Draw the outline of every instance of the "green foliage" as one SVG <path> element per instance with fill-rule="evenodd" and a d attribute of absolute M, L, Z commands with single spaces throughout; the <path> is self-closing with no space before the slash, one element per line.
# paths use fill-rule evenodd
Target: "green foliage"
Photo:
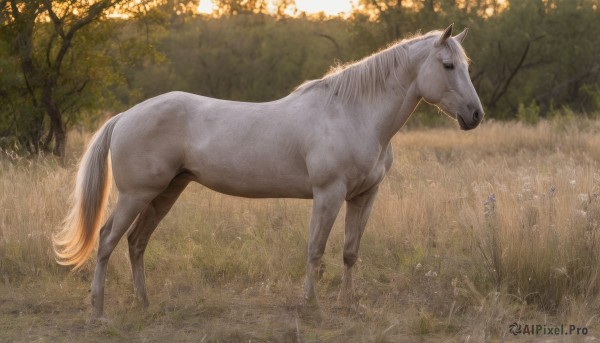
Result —
<path fill-rule="evenodd" d="M 483 29 L 487 33 L 491 31 L 497 33 L 492 37 L 491 55 L 476 58 L 480 61 L 487 62 L 485 69 L 476 71 L 483 73 L 483 79 L 490 83 L 480 91 L 488 107 L 497 108 L 509 118 L 514 111 L 511 104 L 520 102 L 528 103 L 534 100 L 540 105 L 542 113 L 546 112 L 553 101 L 557 106 L 567 105 L 579 111 L 586 110 L 580 95 L 580 88 L 586 84 L 597 84 L 599 79 L 598 62 L 593 56 L 598 54 L 598 45 L 593 42 L 599 33 L 598 26 L 594 24 L 600 17 L 590 2 L 577 5 L 571 1 L 558 1 L 546 3 L 538 1 L 515 1 L 510 3 L 510 8 L 493 19 L 497 25 L 497 29 Z M 491 71 L 491 77 L 485 77 Z"/>
<path fill-rule="evenodd" d="M 580 87 L 582 97 L 585 99 L 586 108 L 588 109 L 588 114 L 593 117 L 596 117 L 600 111 L 600 85 L 598 84 L 593 85 L 587 84 Z"/>
<path fill-rule="evenodd" d="M 341 58 L 345 23 L 340 20 L 321 22 L 313 22 L 303 19 L 293 19 L 277 20 L 272 16 L 262 15 L 239 15 L 217 19 L 193 19 L 172 30 L 158 43 L 158 48 L 166 57 L 166 63 L 143 65 L 132 74 L 133 84 L 146 98 L 173 90 L 186 91 L 217 98 L 250 101 L 268 101 L 284 96 L 305 80 L 317 78 L 324 74 L 337 58 Z"/>
<path fill-rule="evenodd" d="M 538 105 L 533 100 L 529 105 L 519 104 L 517 115 L 517 119 L 523 122 L 530 124 L 538 124 L 540 117 L 540 110 Z"/>

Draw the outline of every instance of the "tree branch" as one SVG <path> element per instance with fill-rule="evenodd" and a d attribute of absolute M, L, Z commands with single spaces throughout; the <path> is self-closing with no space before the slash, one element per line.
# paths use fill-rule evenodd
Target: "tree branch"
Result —
<path fill-rule="evenodd" d="M 50 56 L 51 54 L 52 46 L 56 37 L 57 37 L 57 33 L 53 33 L 50 38 L 47 45 L 46 50 L 46 61 L 47 65 L 50 69 L 52 68 L 52 64 Z"/>
<path fill-rule="evenodd" d="M 15 19 L 16 22 L 20 17 L 20 13 L 18 9 L 18 7 L 14 0 L 10 1 L 10 4 L 13 16 Z"/>
<path fill-rule="evenodd" d="M 54 23 L 58 33 L 63 39 L 63 41 L 54 61 L 54 68 L 55 74 L 50 78 L 53 78 L 53 82 L 55 82 L 62 65 L 64 58 L 70 47 L 73 38 L 76 32 L 89 24 L 100 16 L 102 12 L 123 0 L 106 0 L 90 5 L 87 14 L 73 23 L 66 33 L 64 31 L 64 22 L 58 18 L 52 9 L 51 0 L 43 0 L 45 7 Z"/>
<path fill-rule="evenodd" d="M 315 35 L 326 39 L 330 41 L 334 46 L 336 50 L 337 59 L 342 57 L 340 45 L 338 43 L 332 36 L 322 33 L 315 33 Z"/>
<path fill-rule="evenodd" d="M 63 28 L 63 20 L 59 18 L 53 10 L 51 2 L 48 0 L 44 0 L 43 2 L 46 10 L 50 18 L 54 25 L 56 33 L 62 38 L 65 39 L 65 34 Z"/>
<path fill-rule="evenodd" d="M 492 94 L 492 98 L 488 103 L 488 108 L 493 108 L 499 100 L 506 92 L 510 84 L 519 71 L 522 69 L 525 61 L 529 52 L 531 45 L 537 40 L 542 38 L 544 36 L 538 36 L 528 41 L 515 67 L 510 70 L 508 78 L 506 78 L 501 87 L 497 88 Z"/>

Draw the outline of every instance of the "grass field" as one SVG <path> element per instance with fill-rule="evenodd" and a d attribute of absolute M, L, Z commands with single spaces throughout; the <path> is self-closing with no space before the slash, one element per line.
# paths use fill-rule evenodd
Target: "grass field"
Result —
<path fill-rule="evenodd" d="M 247 200 L 222 195 L 191 184 L 152 238 L 145 258 L 150 307 L 145 311 L 132 306 L 133 294 L 126 243 L 122 241 L 110 260 L 106 288 L 106 313 L 109 323 L 89 323 L 89 292 L 94 259 L 76 274 L 55 264 L 49 238 L 66 213 L 75 173 L 74 157 L 65 166 L 52 159 L 32 161 L 5 154 L 0 159 L 0 342 L 93 342 L 116 341 L 139 342 L 377 342 L 587 341 L 600 336 L 600 121 L 560 118 L 533 126 L 510 123 L 487 122 L 471 133 L 452 128 L 402 130 L 394 139 L 395 162 L 384 182 L 360 248 L 360 258 L 354 274 L 358 300 L 350 306 L 336 302 L 342 273 L 343 209 L 333 229 L 324 258 L 325 270 L 318 286 L 322 318 L 310 314 L 301 306 L 310 202 L 299 200 Z M 508 326 L 514 322 L 549 327 L 575 325 L 586 329 L 587 335 L 511 335 Z M 88 135 L 71 134 L 71 155 L 78 156 Z"/>

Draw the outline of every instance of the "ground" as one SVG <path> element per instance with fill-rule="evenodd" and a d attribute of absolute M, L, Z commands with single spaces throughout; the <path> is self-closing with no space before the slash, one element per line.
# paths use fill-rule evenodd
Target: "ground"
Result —
<path fill-rule="evenodd" d="M 89 290 L 95 258 L 74 274 L 54 262 L 50 238 L 65 216 L 76 169 L 72 158 L 64 164 L 52 159 L 22 159 L 5 151 L 0 162 L 0 342 L 109 342 L 378 342 L 591 341 L 599 338 L 600 214 L 600 122 L 575 118 L 560 118 L 530 126 L 514 123 L 487 122 L 472 132 L 463 132 L 454 127 L 402 130 L 394 139 L 395 163 L 383 184 L 364 237 L 355 274 L 356 297 L 350 304 L 337 301 L 342 272 L 343 209 L 330 236 L 319 286 L 319 311 L 301 305 L 310 206 L 309 200 L 249 200 L 220 195 L 195 184 L 189 187 L 155 233 L 146 253 L 146 271 L 150 305 L 148 310 L 133 306 L 133 295 L 126 244 L 122 241 L 110 259 L 106 288 L 106 322 L 90 322 Z M 587 335 L 513 335 L 508 328 L 513 323 L 550 327 L 575 325 L 587 329 Z M 77 156 L 89 135 L 71 134 L 71 155 Z"/>

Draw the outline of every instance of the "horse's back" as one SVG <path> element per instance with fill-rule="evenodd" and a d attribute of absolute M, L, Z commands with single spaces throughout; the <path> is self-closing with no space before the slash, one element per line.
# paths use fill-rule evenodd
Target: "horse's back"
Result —
<path fill-rule="evenodd" d="M 276 102 L 268 103 L 240 103 L 209 98 L 181 92 L 172 92 L 148 100 L 139 104 L 123 114 L 113 134 L 111 149 L 115 179 L 120 190 L 151 184 L 162 187 L 178 174 L 185 171 L 193 174 L 198 182 L 223 193 L 249 197 L 308 197 L 312 195 L 305 164 L 303 150 L 304 137 L 284 104 Z"/>

